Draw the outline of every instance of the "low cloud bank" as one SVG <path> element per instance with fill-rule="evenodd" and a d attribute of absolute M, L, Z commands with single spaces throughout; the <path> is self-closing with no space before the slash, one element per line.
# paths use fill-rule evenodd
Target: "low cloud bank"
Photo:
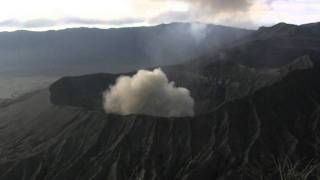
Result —
<path fill-rule="evenodd" d="M 107 113 L 113 113 L 122 115 L 137 114 L 141 114 L 165 117 L 175 117 L 194 116 L 194 101 L 188 89 L 181 87 L 176 87 L 174 82 L 169 82 L 169 81 L 165 73 L 159 68 L 152 71 L 140 70 L 134 75 L 132 77 L 128 76 L 121 76 L 117 79 L 116 83 L 103 93 L 104 101 L 104 108 Z"/>

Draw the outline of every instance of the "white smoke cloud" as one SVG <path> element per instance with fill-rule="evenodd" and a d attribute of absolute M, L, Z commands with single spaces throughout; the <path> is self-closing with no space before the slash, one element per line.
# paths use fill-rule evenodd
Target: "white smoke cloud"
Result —
<path fill-rule="evenodd" d="M 140 70 L 134 75 L 132 77 L 128 76 L 121 76 L 117 79 L 116 83 L 103 93 L 104 101 L 104 108 L 107 113 L 114 113 L 122 115 L 137 114 L 142 114 L 165 117 L 175 117 L 194 116 L 194 101 L 190 94 L 189 90 L 185 88 L 175 86 L 174 82 L 169 82 L 169 81 L 165 73 L 159 68 L 152 71 Z"/>
<path fill-rule="evenodd" d="M 201 42 L 206 38 L 207 32 L 207 25 L 202 23 L 192 23 L 190 28 L 190 32 L 193 38 L 195 38 L 196 42 L 200 43 Z"/>

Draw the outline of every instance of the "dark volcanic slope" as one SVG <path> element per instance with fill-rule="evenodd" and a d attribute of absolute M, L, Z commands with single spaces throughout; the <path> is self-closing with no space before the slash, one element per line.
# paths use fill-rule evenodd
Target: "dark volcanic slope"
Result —
<path fill-rule="evenodd" d="M 242 171 L 236 171 L 242 166 L 255 161 L 265 162 L 272 155 L 278 157 L 284 154 L 297 159 L 318 158 L 319 147 L 320 87 L 320 69 L 317 64 L 313 69 L 309 69 L 294 71 L 284 78 L 270 86 L 262 88 L 252 94 L 237 100 L 230 101 L 213 112 L 191 118 L 160 118 L 140 115 L 128 116 L 107 115 L 103 113 L 80 108 L 52 105 L 49 100 L 49 95 L 47 91 L 38 92 L 23 100 L 0 109 L 1 128 L 0 180 L 19 180 L 23 179 L 38 180 L 68 180 L 72 179 L 83 180 L 97 180 L 108 179 L 112 180 L 143 179 L 186 179 L 239 179 Z"/>
<path fill-rule="evenodd" d="M 296 58 L 308 54 L 318 57 L 320 54 L 320 24 L 318 23 L 302 25 L 300 26 L 281 23 L 271 27 L 263 27 L 254 33 L 249 37 L 238 42 L 216 54 L 215 53 L 211 59 L 217 59 L 240 63 L 252 67 L 263 68 L 278 67 L 289 63 Z"/>
<path fill-rule="evenodd" d="M 177 86 L 185 87 L 189 89 L 193 98 L 195 99 L 195 113 L 200 114 L 205 113 L 227 101 L 242 97 L 253 92 L 257 89 L 269 85 L 287 75 L 287 73 L 296 69 L 307 69 L 312 67 L 313 63 L 308 56 L 304 56 L 297 59 L 288 65 L 275 69 L 271 69 L 267 71 L 261 71 L 231 62 L 219 61 L 212 62 L 202 67 L 196 67 L 190 64 L 171 66 L 162 68 L 167 75 L 170 81 L 174 81 Z M 112 85 L 120 74 L 105 74 L 101 73 L 99 74 L 87 75 L 75 77 L 65 77 L 57 81 L 50 86 L 51 94 L 51 101 L 57 105 L 65 105 L 81 107 L 89 109 L 102 110 L 102 93 Z M 132 75 L 134 73 L 128 73 L 128 75 Z"/>
<path fill-rule="evenodd" d="M 216 62 L 203 69 L 191 70 L 187 67 L 181 66 L 175 66 L 163 68 L 170 81 L 176 82 L 177 86 L 187 87 L 191 92 L 192 97 L 194 97 L 196 101 L 196 113 L 203 113 L 219 105 L 225 101 L 228 100 L 246 95 L 258 87 L 271 82 L 282 75 L 278 73 L 262 73 L 234 63 Z M 61 105 L 68 105 L 98 110 L 102 109 L 102 95 L 104 91 L 108 89 L 111 84 L 112 86 L 119 75 L 101 73 L 101 74 L 88 75 L 75 77 L 65 77 L 57 81 L 50 86 L 51 94 L 51 100 L 54 104 Z M 132 73 L 127 74 L 131 75 Z"/>
<path fill-rule="evenodd" d="M 147 67 L 158 65 L 174 64 L 189 60 L 198 56 L 201 54 L 209 52 L 248 34 L 253 31 L 220 26 L 199 24 L 174 23 L 170 24 L 151 27 L 121 28 L 117 29 L 106 29 L 82 28 L 61 30 L 57 31 L 37 32 L 21 31 L 0 33 L 0 56 L 1 58 L 0 71 L 14 71 L 45 75 L 52 73 L 59 74 L 75 74 L 99 72 L 122 72 L 132 70 L 143 67 Z M 193 26 L 200 26 L 200 29 Z"/>

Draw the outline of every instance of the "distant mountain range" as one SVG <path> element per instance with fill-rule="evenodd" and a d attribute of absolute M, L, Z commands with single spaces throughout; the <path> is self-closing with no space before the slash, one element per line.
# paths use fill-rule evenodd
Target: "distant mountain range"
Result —
<path fill-rule="evenodd" d="M 256 31 L 221 26 L 196 23 L 173 23 L 149 27 L 144 27 L 109 29 L 81 28 L 41 32 L 20 31 L 12 32 L 0 32 L 0 73 L 21 73 L 43 75 L 67 75 L 100 72 L 107 72 L 112 73 L 133 71 L 137 69 L 158 66 L 177 64 L 195 59 L 202 55 L 207 58 L 211 53 L 210 59 L 233 61 L 253 67 L 274 67 L 286 64 L 291 60 L 305 54 L 319 54 L 320 38 L 320 23 L 306 24 L 300 26 L 282 23 L 269 27 L 263 27 Z"/>
<path fill-rule="evenodd" d="M 221 26 L 196 23 L 191 24 L 187 23 L 173 23 L 171 24 L 164 24 L 152 27 L 142 27 L 111 29 L 79 28 L 54 31 L 39 32 L 21 31 L 0 33 L 0 72 L 25 72 L 31 74 L 56 74 L 60 75 L 71 74 L 77 74 L 99 72 L 123 72 L 153 66 L 175 64 L 187 61 L 220 48 L 227 44 L 245 36 L 253 31 Z"/>

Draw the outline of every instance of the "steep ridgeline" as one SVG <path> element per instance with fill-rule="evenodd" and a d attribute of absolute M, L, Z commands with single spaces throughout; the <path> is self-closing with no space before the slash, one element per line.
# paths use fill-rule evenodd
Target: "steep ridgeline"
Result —
<path fill-rule="evenodd" d="M 262 68 L 278 67 L 290 63 L 292 60 L 297 58 L 306 54 L 317 57 L 320 55 L 320 23 L 308 24 L 298 26 L 284 23 L 280 23 L 271 27 L 263 27 L 250 35 L 250 36 L 230 45 L 217 53 L 213 53 L 209 59 L 205 56 L 202 58 L 212 62 L 212 59 L 236 62 L 251 67 Z"/>
<path fill-rule="evenodd" d="M 70 106 L 54 105 L 49 101 L 49 92 L 46 90 L 34 93 L 16 102 L 5 106 L 0 109 L 0 148 L 0 180 L 68 180 L 72 179 L 83 180 L 126 180 L 130 179 L 141 180 L 160 180 L 183 179 L 187 180 L 210 179 L 247 179 L 246 174 L 243 167 L 255 162 L 263 163 L 285 155 L 293 159 L 305 160 L 312 159 L 318 159 L 319 146 L 320 88 L 320 69 L 316 62 L 314 68 L 293 71 L 281 80 L 260 89 L 245 97 L 224 103 L 220 108 L 202 115 L 186 118 L 165 118 L 137 115 L 123 116 L 107 114 L 100 111 L 92 111 L 85 108 L 79 108 Z"/>
<path fill-rule="evenodd" d="M 110 29 L 80 28 L 41 32 L 20 31 L 12 32 L 0 32 L 0 55 L 1 59 L 0 72 L 5 71 L 17 71 L 20 73 L 24 73 L 46 75 L 50 74 L 65 75 L 79 74 L 99 72 L 126 72 L 141 68 L 159 65 L 175 64 L 190 60 L 202 54 L 210 52 L 249 34 L 253 31 L 242 29 L 220 26 L 200 24 L 198 23 L 191 24 L 187 23 L 172 23 L 149 27 L 141 27 Z"/>

